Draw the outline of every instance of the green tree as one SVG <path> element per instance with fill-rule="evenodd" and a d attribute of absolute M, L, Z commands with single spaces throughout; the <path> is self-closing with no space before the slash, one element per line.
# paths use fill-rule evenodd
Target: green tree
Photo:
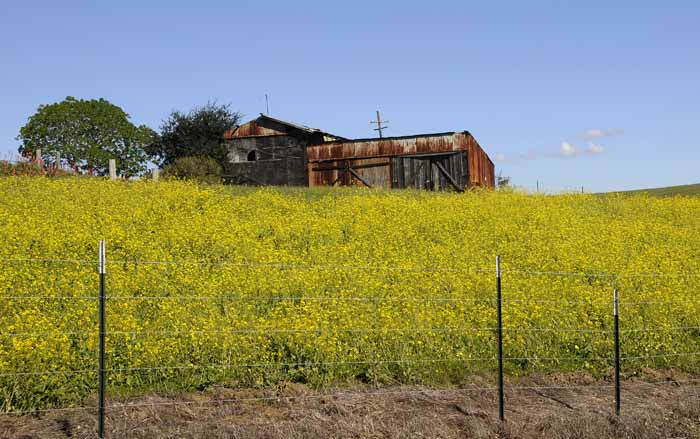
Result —
<path fill-rule="evenodd" d="M 106 175 L 108 171 L 108 161 L 116 158 L 118 174 L 127 178 L 143 173 L 146 169 L 148 157 L 144 148 L 150 144 L 155 136 L 154 131 L 144 125 L 136 126 L 129 121 L 130 116 L 119 107 L 103 99 L 82 100 L 70 96 L 61 102 L 40 106 L 35 114 L 29 117 L 27 124 L 23 126 L 17 139 L 23 141 L 18 151 L 25 156 L 33 155 L 40 148 L 45 163 L 53 163 L 59 154 L 61 160 L 76 171 L 93 175 Z"/>
<path fill-rule="evenodd" d="M 161 125 L 159 137 L 147 149 L 153 160 L 161 167 L 174 163 L 177 159 L 187 157 L 210 157 L 223 166 L 226 161 L 227 151 L 223 141 L 223 136 L 226 131 L 234 128 L 238 125 L 241 118 L 240 113 L 232 111 L 229 105 L 221 105 L 216 103 L 208 102 L 206 105 L 192 109 L 189 113 L 183 113 L 179 111 L 173 111 Z"/>

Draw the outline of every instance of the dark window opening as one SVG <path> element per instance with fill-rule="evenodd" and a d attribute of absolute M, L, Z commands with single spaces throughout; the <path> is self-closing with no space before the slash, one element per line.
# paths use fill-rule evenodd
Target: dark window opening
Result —
<path fill-rule="evenodd" d="M 249 152 L 247 156 L 247 161 L 255 161 L 258 159 L 257 154 L 258 153 L 254 150 L 253 150 Z"/>

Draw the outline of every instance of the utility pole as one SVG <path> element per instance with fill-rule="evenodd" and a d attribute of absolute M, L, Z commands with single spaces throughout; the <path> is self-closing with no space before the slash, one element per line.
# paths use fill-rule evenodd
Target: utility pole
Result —
<path fill-rule="evenodd" d="M 380 113 L 377 109 L 376 113 L 376 117 L 377 117 L 376 121 L 370 121 L 371 124 L 377 124 L 377 128 L 372 129 L 379 132 L 379 138 L 383 138 L 383 134 L 382 130 L 388 128 L 387 126 L 383 126 L 383 124 L 390 122 L 388 121 L 382 121 L 380 115 Z"/>
<path fill-rule="evenodd" d="M 269 98 L 267 93 L 265 94 L 266 106 L 266 114 L 269 115 Z"/>

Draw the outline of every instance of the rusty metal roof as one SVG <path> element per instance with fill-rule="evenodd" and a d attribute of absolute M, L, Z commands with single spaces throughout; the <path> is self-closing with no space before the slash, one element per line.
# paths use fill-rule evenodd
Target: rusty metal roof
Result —
<path fill-rule="evenodd" d="M 449 132 L 427 133 L 420 134 L 399 136 L 386 137 L 355 138 L 357 139 L 340 139 L 326 142 L 324 143 L 357 142 L 384 141 L 400 140 L 431 137 L 451 136 L 459 133 L 467 135 L 472 135 L 467 131 L 463 131 L 459 132 L 455 131 Z"/>
<path fill-rule="evenodd" d="M 312 132 L 325 133 L 325 132 L 321 130 L 316 128 L 312 128 L 307 126 L 298 124 L 280 119 L 272 117 L 261 112 L 259 118 L 264 118 L 296 129 L 312 133 Z"/>
<path fill-rule="evenodd" d="M 407 136 L 376 138 L 331 141 L 309 146 L 307 152 L 309 161 L 323 161 L 350 158 L 383 157 L 389 156 L 422 154 L 445 153 L 472 148 L 473 147 L 481 149 L 472 135 L 467 131 L 460 132 L 450 132 L 423 134 Z"/>
<path fill-rule="evenodd" d="M 224 133 L 224 139 L 229 140 L 233 138 L 279 135 L 283 135 L 288 134 L 283 131 L 279 131 L 262 126 L 265 120 L 299 131 L 310 134 L 316 134 L 330 137 L 339 140 L 345 140 L 345 138 L 318 129 L 272 117 L 261 112 L 259 117 Z"/>

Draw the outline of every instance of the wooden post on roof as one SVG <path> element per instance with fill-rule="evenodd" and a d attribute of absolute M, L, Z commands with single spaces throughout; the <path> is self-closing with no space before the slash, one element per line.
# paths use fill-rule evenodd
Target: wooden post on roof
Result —
<path fill-rule="evenodd" d="M 383 139 L 383 130 L 388 128 L 389 127 L 382 125 L 389 122 L 390 121 L 383 121 L 381 118 L 380 113 L 377 109 L 376 113 L 376 117 L 377 117 L 376 121 L 370 121 L 371 124 L 377 124 L 377 128 L 372 129 L 375 131 L 378 131 L 380 140 L 382 137 Z"/>

